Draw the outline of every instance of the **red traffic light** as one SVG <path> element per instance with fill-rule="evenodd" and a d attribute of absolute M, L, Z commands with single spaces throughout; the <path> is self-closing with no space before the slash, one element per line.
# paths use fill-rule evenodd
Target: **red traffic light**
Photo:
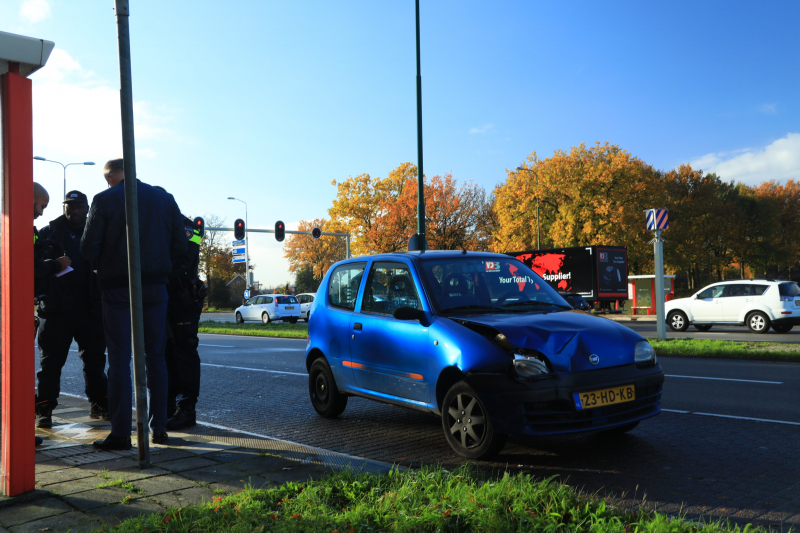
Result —
<path fill-rule="evenodd" d="M 236 240 L 243 240 L 245 237 L 245 222 L 241 219 L 237 219 L 234 224 L 234 235 Z"/>
<path fill-rule="evenodd" d="M 204 237 L 205 225 L 204 219 L 201 217 L 197 217 L 193 220 L 194 224 L 195 230 L 199 235 L 200 239 Z"/>
<path fill-rule="evenodd" d="M 277 221 L 275 224 L 275 237 L 278 242 L 282 242 L 285 238 L 285 227 L 283 221 Z"/>
<path fill-rule="evenodd" d="M 322 232 L 320 228 L 316 227 L 312 229 L 311 234 L 314 239 L 319 239 L 321 236 Z"/>

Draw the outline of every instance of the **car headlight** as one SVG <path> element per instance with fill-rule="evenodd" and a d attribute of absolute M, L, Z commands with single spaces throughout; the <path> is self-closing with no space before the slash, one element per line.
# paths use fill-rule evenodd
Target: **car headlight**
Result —
<path fill-rule="evenodd" d="M 516 374 L 522 378 L 537 377 L 546 374 L 550 372 L 545 362 L 540 359 L 532 357 L 527 357 L 519 354 L 515 354 L 515 358 L 513 362 L 513 367 Z"/>
<path fill-rule="evenodd" d="M 646 340 L 642 340 L 637 343 L 635 348 L 634 359 L 636 363 L 642 363 L 651 362 L 655 363 L 656 359 L 655 349 Z"/>

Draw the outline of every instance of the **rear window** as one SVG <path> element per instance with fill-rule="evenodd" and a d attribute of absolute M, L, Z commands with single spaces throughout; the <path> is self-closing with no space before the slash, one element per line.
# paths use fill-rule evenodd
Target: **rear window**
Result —
<path fill-rule="evenodd" d="M 788 282 L 779 284 L 779 292 L 780 296 L 800 296 L 800 286 L 795 282 Z"/>
<path fill-rule="evenodd" d="M 293 296 L 285 296 L 283 297 L 277 297 L 276 299 L 276 303 L 279 304 L 293 304 L 298 303 L 295 297 Z"/>

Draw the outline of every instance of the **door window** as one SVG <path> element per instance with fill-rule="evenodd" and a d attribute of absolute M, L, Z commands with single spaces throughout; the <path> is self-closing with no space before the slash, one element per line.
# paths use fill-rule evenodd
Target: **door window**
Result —
<path fill-rule="evenodd" d="M 350 263 L 337 267 L 331 275 L 328 290 L 329 301 L 332 306 L 349 310 L 354 310 L 360 284 L 366 264 L 366 262 Z"/>
<path fill-rule="evenodd" d="M 728 286 L 728 290 L 726 294 L 727 297 L 735 297 L 750 296 L 750 284 L 733 284 Z"/>
<path fill-rule="evenodd" d="M 411 307 L 417 309 L 421 307 L 417 291 L 408 266 L 404 263 L 386 262 L 376 262 L 371 269 L 360 312 L 376 314 L 391 315 L 396 308 L 403 307 Z"/>
<path fill-rule="evenodd" d="M 717 298 L 721 297 L 725 289 L 725 285 L 716 286 L 710 287 L 700 292 L 697 297 L 699 299 L 706 299 Z"/>
<path fill-rule="evenodd" d="M 247 306 L 249 306 L 255 304 L 257 297 L 252 297 L 246 301 L 244 305 Z"/>
<path fill-rule="evenodd" d="M 763 295 L 766 290 L 769 286 L 767 285 L 750 285 L 750 294 L 753 296 L 758 296 Z"/>

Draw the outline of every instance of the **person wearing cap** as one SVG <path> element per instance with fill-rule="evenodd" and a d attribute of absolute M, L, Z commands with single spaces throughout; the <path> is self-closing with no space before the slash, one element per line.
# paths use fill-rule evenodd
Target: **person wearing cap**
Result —
<path fill-rule="evenodd" d="M 61 373 L 68 356 L 73 339 L 77 343 L 79 356 L 82 360 L 85 383 L 85 393 L 90 402 L 90 417 L 108 419 L 108 383 L 105 371 L 106 358 L 105 354 L 106 346 L 103 328 L 99 284 L 92 264 L 80 255 L 80 245 L 86 223 L 89 206 L 86 195 L 79 191 L 69 191 L 64 200 L 64 213 L 39 231 L 39 243 L 45 257 L 55 257 L 66 256 L 71 258 L 71 271 L 47 279 L 42 289 L 37 308 L 40 323 L 37 336 L 41 370 L 37 374 L 38 390 L 36 401 L 37 427 L 44 428 L 52 427 L 52 411 L 58 404 Z"/>

